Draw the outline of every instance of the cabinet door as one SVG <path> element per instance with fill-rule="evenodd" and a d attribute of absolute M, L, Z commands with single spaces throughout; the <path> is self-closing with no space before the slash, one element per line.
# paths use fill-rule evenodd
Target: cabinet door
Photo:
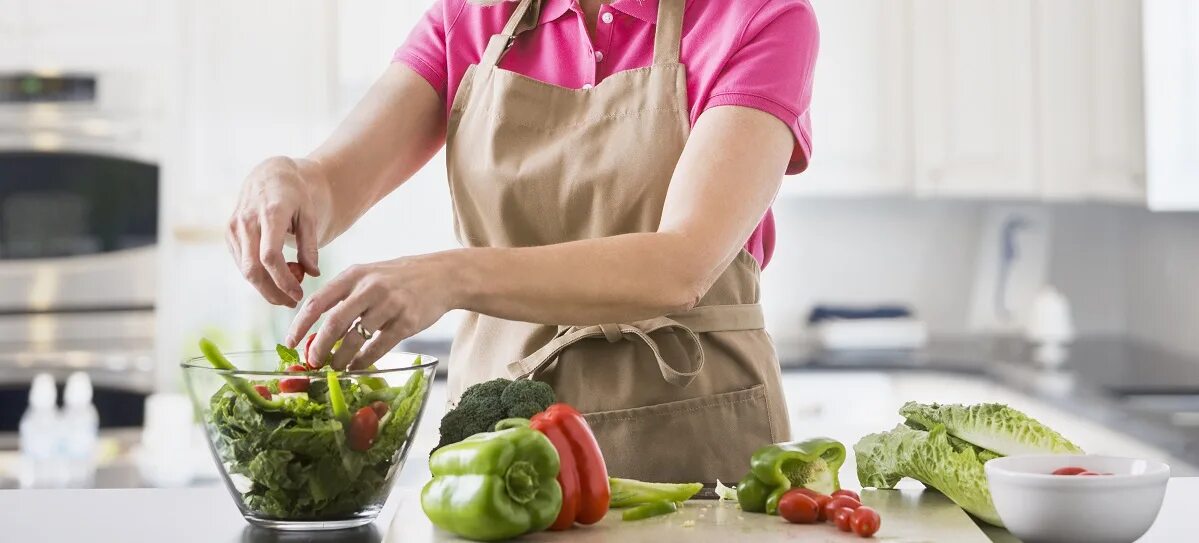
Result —
<path fill-rule="evenodd" d="M 16 68 L 26 68 L 21 61 L 26 53 L 27 46 L 24 34 L 26 25 L 25 6 L 21 0 L 0 0 L 0 69 L 8 70 Z"/>
<path fill-rule="evenodd" d="M 921 194 L 972 197 L 1036 197 L 1040 193 L 1034 165 L 1034 152 L 1037 143 L 1033 117 L 1032 55 L 1031 51 L 1032 17 L 1031 0 L 923 0 L 913 3 L 913 48 L 915 163 L 917 189 Z"/>
<path fill-rule="evenodd" d="M 160 63 L 166 60 L 159 56 L 173 21 L 168 16 L 174 9 L 174 3 L 160 0 L 111 0 L 97 1 L 75 0 L 26 0 L 27 34 L 30 41 L 29 61 L 32 65 L 68 69 L 102 70 L 106 71 L 140 69 L 151 63 Z"/>
<path fill-rule="evenodd" d="M 1039 111 L 1041 176 L 1044 196 L 1050 199 L 1089 199 L 1144 202 L 1144 139 L 1141 82 L 1141 21 L 1140 0 L 1056 0 L 1036 3 L 1037 90 Z"/>
<path fill-rule="evenodd" d="M 906 192 L 910 187 L 910 136 L 907 128 L 909 91 L 909 36 L 906 21 L 910 7 L 908 1 L 846 0 L 814 0 L 813 5 L 819 21 L 821 42 L 814 78 L 813 100 L 811 107 L 815 151 L 809 169 L 797 178 L 787 180 L 782 187 L 785 193 L 811 195 L 857 195 Z"/>
<path fill-rule="evenodd" d="M 1144 86 L 1146 110 L 1146 148 L 1149 208 L 1156 210 L 1199 210 L 1199 3 L 1192 0 L 1152 0 L 1144 3 Z"/>

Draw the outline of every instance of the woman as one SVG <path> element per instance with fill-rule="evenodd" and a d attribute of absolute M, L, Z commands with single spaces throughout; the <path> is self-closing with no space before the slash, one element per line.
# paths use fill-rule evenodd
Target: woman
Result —
<path fill-rule="evenodd" d="M 773 344 L 763 329 L 757 276 L 773 250 L 773 219 L 768 211 L 784 173 L 804 170 L 809 150 L 807 110 L 817 37 L 815 19 L 806 0 L 514 0 L 487 6 L 468 0 L 439 0 L 396 53 L 392 65 L 329 140 L 306 158 L 272 157 L 250 174 L 228 231 L 229 243 L 245 277 L 272 303 L 294 307 L 304 296 L 282 255 L 282 245 L 293 237 L 304 272 L 319 275 L 317 249 L 350 227 L 358 217 L 420 169 L 444 143 L 458 238 L 466 248 L 350 267 L 304 301 L 284 341 L 295 347 L 319 318 L 325 316 L 307 355 L 323 361 L 337 339 L 344 341 L 331 359 L 334 367 L 364 367 L 453 308 L 468 310 L 449 359 L 451 399 L 468 385 L 497 377 L 529 377 L 550 383 L 559 398 L 587 413 L 613 475 L 658 481 L 738 480 L 757 446 L 788 438 L 789 429 Z"/>

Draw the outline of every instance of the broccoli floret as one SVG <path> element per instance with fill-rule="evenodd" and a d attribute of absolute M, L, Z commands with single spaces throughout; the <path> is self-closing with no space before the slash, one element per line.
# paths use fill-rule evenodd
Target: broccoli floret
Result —
<path fill-rule="evenodd" d="M 498 378 L 488 381 L 478 383 L 467 388 L 462 395 L 460 402 L 473 398 L 488 397 L 493 397 L 498 399 L 512 382 L 510 379 Z"/>
<path fill-rule="evenodd" d="M 473 385 L 464 392 L 457 406 L 445 414 L 441 421 L 440 429 L 441 439 L 434 451 L 446 445 L 458 442 L 476 433 L 492 431 L 496 423 L 503 419 L 515 417 L 528 418 L 550 406 L 556 400 L 552 388 L 545 383 L 527 380 L 512 381 L 500 378 Z"/>
<path fill-rule="evenodd" d="M 510 406 L 521 404 L 534 404 L 542 406 L 536 412 L 548 408 L 549 405 L 554 403 L 554 390 L 543 382 L 526 379 L 514 381 L 500 395 L 500 402 L 504 402 L 504 405 Z M 508 415 L 513 417 L 518 415 Z"/>
<path fill-rule="evenodd" d="M 461 441 L 470 436 L 482 432 L 491 431 L 497 421 L 504 418 L 506 411 L 498 398 L 490 397 L 476 397 L 465 399 L 454 409 L 446 413 L 440 424 L 440 441 L 437 448 Z"/>

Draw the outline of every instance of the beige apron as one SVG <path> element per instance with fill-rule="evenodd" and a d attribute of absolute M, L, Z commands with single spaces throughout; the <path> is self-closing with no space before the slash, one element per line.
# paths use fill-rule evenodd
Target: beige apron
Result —
<path fill-rule="evenodd" d="M 637 322 L 571 326 L 548 326 L 468 313 L 450 355 L 450 398 L 456 399 L 467 385 L 498 377 L 531 377 L 551 384 L 559 398 L 585 413 L 601 445 L 611 475 L 655 481 L 736 481 L 746 473 L 751 453 L 761 445 L 788 439 L 789 428 L 773 343 L 763 328 L 757 262 L 743 249 L 693 310 Z M 591 89 L 574 90 L 545 83 L 496 67 L 513 38 L 536 25 L 541 0 L 521 0 L 502 33 L 492 37 L 479 63 L 468 68 L 452 107 L 448 126 L 447 161 L 458 239 L 467 247 L 520 247 L 657 230 L 669 181 L 689 133 L 685 72 L 679 56 L 684 0 L 660 0 L 652 66 L 613 74 Z"/>

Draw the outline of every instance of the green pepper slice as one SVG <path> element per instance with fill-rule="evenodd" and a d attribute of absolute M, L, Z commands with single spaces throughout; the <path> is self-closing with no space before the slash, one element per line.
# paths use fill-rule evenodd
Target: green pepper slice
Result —
<path fill-rule="evenodd" d="M 673 513 L 678 511 L 678 506 L 677 502 L 669 501 L 660 501 L 656 502 L 652 502 L 632 507 L 623 511 L 622 516 L 622 521 L 632 521 L 641 520 L 657 516 Z"/>

